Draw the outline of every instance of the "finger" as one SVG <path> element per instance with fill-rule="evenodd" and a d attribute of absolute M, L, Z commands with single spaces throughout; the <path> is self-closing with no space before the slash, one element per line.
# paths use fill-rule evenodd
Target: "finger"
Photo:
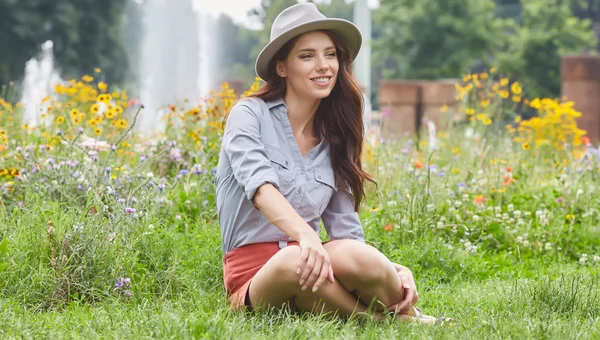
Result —
<path fill-rule="evenodd" d="M 302 287 L 302 290 L 305 290 L 307 286 L 306 283 L 315 265 L 316 258 L 315 257 L 314 250 L 309 256 L 304 268 L 303 269 L 299 282 Z"/>
<path fill-rule="evenodd" d="M 317 291 L 322 284 L 326 281 L 329 275 L 330 264 L 328 260 L 327 259 L 322 263 L 318 279 L 317 280 L 313 287 L 313 293 Z"/>
<path fill-rule="evenodd" d="M 415 291 L 414 297 L 412 303 L 414 305 L 416 305 L 418 301 L 419 297 L 418 292 Z"/>
<path fill-rule="evenodd" d="M 402 286 L 404 287 L 404 295 L 403 299 L 398 305 L 398 310 L 403 311 L 401 310 L 407 309 L 408 306 L 411 302 L 414 295 L 414 290 L 411 289 L 407 281 L 408 281 L 405 275 L 401 275 L 400 278 L 402 282 Z"/>
<path fill-rule="evenodd" d="M 314 265 L 304 285 L 309 287 L 313 287 L 318 279 L 319 277 L 322 265 L 322 260 L 319 256 L 315 256 L 315 260 Z"/>
<path fill-rule="evenodd" d="M 328 274 L 328 278 L 329 282 L 333 284 L 334 282 L 335 284 L 335 280 L 333 270 L 331 264 L 329 266 Z"/>
<path fill-rule="evenodd" d="M 311 247 L 301 247 L 301 254 L 298 261 L 297 267 L 296 274 L 300 274 L 304 268 L 304 267 L 309 256 L 311 251 Z"/>

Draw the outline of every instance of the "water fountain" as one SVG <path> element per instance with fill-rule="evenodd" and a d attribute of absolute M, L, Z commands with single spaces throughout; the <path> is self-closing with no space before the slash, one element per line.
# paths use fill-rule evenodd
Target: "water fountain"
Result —
<path fill-rule="evenodd" d="M 162 131 L 165 126 L 165 121 L 161 119 L 167 111 L 169 104 L 177 104 L 185 106 L 197 105 L 200 97 L 208 92 L 210 87 L 211 71 L 218 68 L 211 61 L 211 54 L 209 50 L 210 28 L 209 17 L 201 13 L 201 8 L 191 0 L 148 0 L 141 3 L 144 21 L 144 37 L 141 47 L 141 59 L 139 63 L 140 73 L 140 99 L 145 108 L 138 119 L 138 130 L 143 134 L 151 134 Z"/>
<path fill-rule="evenodd" d="M 23 92 L 21 100 L 24 107 L 24 124 L 31 126 L 39 125 L 41 113 L 45 110 L 44 98 L 53 94 L 54 85 L 62 81 L 61 80 L 54 68 L 53 49 L 53 41 L 46 41 L 42 46 L 42 52 L 39 60 L 35 58 L 30 59 L 26 64 L 23 85 Z"/>

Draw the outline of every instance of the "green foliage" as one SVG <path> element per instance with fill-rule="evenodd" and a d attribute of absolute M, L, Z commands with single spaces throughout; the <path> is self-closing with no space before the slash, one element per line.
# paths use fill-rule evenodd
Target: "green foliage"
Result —
<path fill-rule="evenodd" d="M 384 72 L 384 76 L 391 77 L 425 79 L 456 77 L 470 69 L 476 61 L 488 60 L 497 48 L 497 43 L 502 33 L 502 21 L 494 15 L 495 4 L 493 0 L 449 0 L 445 1 L 425 0 L 382 0 L 380 8 L 374 13 L 375 21 L 381 25 L 381 37 L 374 43 L 379 60 L 386 61 L 389 65 Z"/>
<path fill-rule="evenodd" d="M 511 32 L 506 37 L 506 46 L 504 50 L 497 53 L 497 62 L 499 70 L 521 81 L 529 91 L 528 95 L 535 97 L 556 97 L 560 95 L 560 61 L 562 56 L 569 53 L 579 53 L 585 50 L 591 50 L 595 48 L 596 44 L 594 33 L 591 29 L 591 21 L 587 19 L 582 20 L 574 16 L 570 8 L 571 0 L 553 0 L 551 5 L 547 0 L 532 0 L 523 3 L 522 25 L 513 24 L 510 28 Z"/>
<path fill-rule="evenodd" d="M 98 66 L 106 70 L 106 80 L 113 82 L 122 82 L 128 68 L 128 55 L 122 43 L 124 10 L 126 5 L 126 0 L 109 0 L 103 1 L 87 0 L 71 1 L 49 0 L 0 1 L 0 42 L 3 52 L 0 56 L 0 84 L 5 84 L 11 81 L 18 81 L 22 78 L 26 61 L 39 55 L 41 44 L 48 40 L 54 41 L 55 62 L 63 78 L 78 77 Z"/>

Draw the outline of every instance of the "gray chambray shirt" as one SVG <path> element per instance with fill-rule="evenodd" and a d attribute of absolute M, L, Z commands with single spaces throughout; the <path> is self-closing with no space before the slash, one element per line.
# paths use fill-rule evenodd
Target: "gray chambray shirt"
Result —
<path fill-rule="evenodd" d="M 266 102 L 257 98 L 246 98 L 241 100 L 233 107 L 227 120 L 220 151 L 215 182 L 216 186 L 217 208 L 222 238 L 222 246 L 223 254 L 238 247 L 254 243 L 269 242 L 279 242 L 280 248 L 284 248 L 291 239 L 266 219 L 262 213 L 253 206 L 252 199 L 259 187 L 266 183 L 271 183 L 280 191 L 304 220 L 319 234 L 321 218 L 330 240 L 345 239 L 352 239 L 364 242 L 364 232 L 357 213 L 353 210 L 353 200 L 346 194 L 350 188 L 336 183 L 331 163 L 329 143 L 324 139 L 314 148 L 302 156 L 292 131 L 287 114 L 287 108 L 282 99 Z"/>

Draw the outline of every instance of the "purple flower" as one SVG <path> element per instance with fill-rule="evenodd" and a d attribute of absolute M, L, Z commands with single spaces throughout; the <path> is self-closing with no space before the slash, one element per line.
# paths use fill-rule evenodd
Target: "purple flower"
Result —
<path fill-rule="evenodd" d="M 556 199 L 557 204 L 558 203 L 562 203 L 563 202 L 563 198 L 561 197 L 560 197 Z"/>
<path fill-rule="evenodd" d="M 59 128 L 56 132 L 57 135 L 62 136 L 63 134 L 63 133 Z"/>
<path fill-rule="evenodd" d="M 119 204 L 124 204 L 125 203 L 125 199 L 121 198 L 117 200 Z"/>
<path fill-rule="evenodd" d="M 84 187 L 80 184 L 78 184 L 77 187 L 78 190 L 84 190 Z"/>
<path fill-rule="evenodd" d="M 105 170 L 107 174 L 110 174 L 111 170 L 111 168 L 110 167 L 106 167 Z"/>
<path fill-rule="evenodd" d="M 440 171 L 439 173 L 438 171 L 438 176 L 442 177 L 445 176 L 445 172 L 444 171 Z"/>
<path fill-rule="evenodd" d="M 115 291 L 124 289 L 125 288 L 129 287 L 131 282 L 130 278 L 122 278 L 116 282 L 115 285 L 114 289 Z"/>
<path fill-rule="evenodd" d="M 459 184 L 458 182 L 458 187 L 466 187 L 466 183 L 464 182 L 460 182 Z"/>
<path fill-rule="evenodd" d="M 212 174 L 216 174 L 217 170 L 217 168 L 213 168 L 211 171 Z"/>
<path fill-rule="evenodd" d="M 80 127 L 78 129 L 78 133 L 81 134 L 82 134 L 84 130 L 82 129 L 84 128 Z"/>
<path fill-rule="evenodd" d="M 137 200 L 135 197 L 131 197 L 130 201 L 133 205 L 134 204 L 138 201 Z"/>
<path fill-rule="evenodd" d="M 159 183 L 158 185 L 158 189 L 162 191 L 163 189 L 164 191 L 165 185 L 163 183 Z"/>
<path fill-rule="evenodd" d="M 18 204 L 19 208 L 20 206 L 21 208 L 25 206 L 24 202 L 23 201 L 19 201 Z"/>
<path fill-rule="evenodd" d="M 16 146 L 16 151 L 20 152 L 24 149 L 20 146 L 18 146 L 17 148 Z"/>
<path fill-rule="evenodd" d="M 180 171 L 180 175 L 184 176 L 188 174 L 188 170 L 184 169 L 183 169 Z"/>
<path fill-rule="evenodd" d="M 136 213 L 136 209 L 130 207 L 126 207 L 125 209 L 125 213 L 130 214 L 130 215 Z"/>

